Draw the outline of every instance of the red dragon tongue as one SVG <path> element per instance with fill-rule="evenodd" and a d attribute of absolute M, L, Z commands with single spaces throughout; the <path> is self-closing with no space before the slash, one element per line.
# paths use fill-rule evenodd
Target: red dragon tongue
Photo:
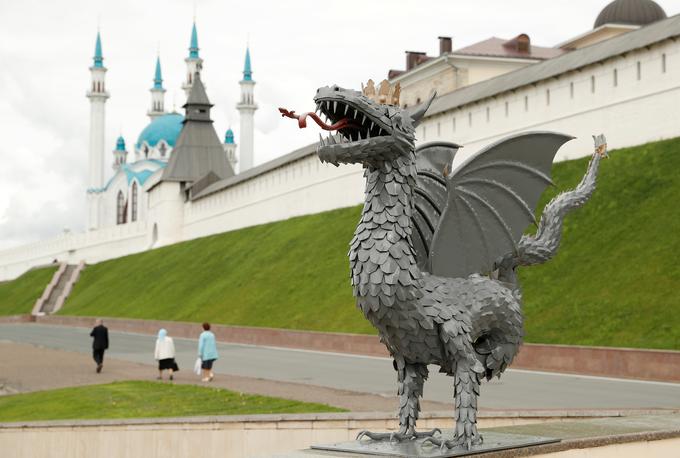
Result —
<path fill-rule="evenodd" d="M 299 128 L 306 128 L 307 126 L 306 118 L 309 117 L 313 119 L 319 127 L 320 127 L 324 130 L 331 131 L 335 131 L 350 126 L 350 121 L 348 118 L 344 118 L 331 125 L 326 124 L 315 112 L 309 112 L 299 115 L 295 114 L 295 111 L 290 111 L 284 108 L 279 108 L 279 111 L 283 117 L 287 117 L 293 119 L 297 119 L 298 121 Z"/>

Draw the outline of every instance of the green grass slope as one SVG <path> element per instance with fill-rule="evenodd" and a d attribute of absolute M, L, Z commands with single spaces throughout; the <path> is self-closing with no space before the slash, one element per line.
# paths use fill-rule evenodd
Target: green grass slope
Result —
<path fill-rule="evenodd" d="M 363 333 L 374 332 L 354 306 L 348 279 L 347 247 L 361 208 L 353 207 L 208 237 L 90 266 L 85 271 L 61 313 L 68 314 L 217 322 L 227 324 Z M 680 267 L 675 257 L 680 251 L 680 174 L 680 138 L 613 152 L 602 164 L 597 192 L 588 204 L 568 217 L 559 255 L 546 265 L 522 269 L 521 276 L 524 293 L 527 341 L 532 342 L 680 349 L 680 314 L 676 291 L 680 284 Z M 538 208 L 542 208 L 558 191 L 575 186 L 586 169 L 587 159 L 559 163 L 554 166 L 555 189 L 549 189 Z"/>
<path fill-rule="evenodd" d="M 372 329 L 355 309 L 348 281 L 349 269 L 346 253 L 360 209 L 356 207 L 307 216 L 207 237 L 89 266 L 83 272 L 62 312 L 66 314 L 193 321 L 208 321 L 225 324 L 355 332 L 366 333 Z"/>
<path fill-rule="evenodd" d="M 337 412 L 344 410 L 322 404 L 306 403 L 285 399 L 245 394 L 222 389 L 187 385 L 176 385 L 169 383 L 137 381 L 127 381 L 106 384 L 67 388 L 4 396 L 0 397 L 0 422 L 78 419 L 106 419 L 224 415 Z"/>
<path fill-rule="evenodd" d="M 5 316 L 9 315 L 30 314 L 36 301 L 40 297 L 51 280 L 57 268 L 57 266 L 31 270 L 16 279 L 12 281 L 0 283 L 0 315 Z"/>

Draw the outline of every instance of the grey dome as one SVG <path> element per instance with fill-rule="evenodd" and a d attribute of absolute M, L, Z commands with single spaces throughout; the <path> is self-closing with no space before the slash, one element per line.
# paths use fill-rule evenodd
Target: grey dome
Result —
<path fill-rule="evenodd" d="M 665 11 L 655 2 L 651 0 L 615 0 L 606 6 L 599 14 L 594 25 L 594 29 L 606 24 L 620 24 L 644 26 L 663 19 L 667 18 Z"/>

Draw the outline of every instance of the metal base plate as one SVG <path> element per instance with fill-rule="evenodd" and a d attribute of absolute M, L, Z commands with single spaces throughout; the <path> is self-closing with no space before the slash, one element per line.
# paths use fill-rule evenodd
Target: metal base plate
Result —
<path fill-rule="evenodd" d="M 428 444 L 422 445 L 424 439 L 401 442 L 377 441 L 365 439 L 355 441 L 324 445 L 313 445 L 311 449 L 366 455 L 417 458 L 434 458 L 457 457 L 472 455 L 487 452 L 540 445 L 557 442 L 561 440 L 547 437 L 489 432 L 482 432 L 484 441 L 482 445 L 474 446 L 469 450 L 462 447 L 442 450 L 438 447 Z M 450 440 L 453 436 L 453 431 L 445 430 L 442 434 L 443 438 Z"/>

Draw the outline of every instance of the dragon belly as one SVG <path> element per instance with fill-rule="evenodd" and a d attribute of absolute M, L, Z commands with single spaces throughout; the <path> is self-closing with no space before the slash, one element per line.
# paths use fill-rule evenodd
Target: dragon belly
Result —
<path fill-rule="evenodd" d="M 421 311 L 419 307 L 414 308 L 413 304 L 397 303 L 388 309 L 381 309 L 374 312 L 369 309 L 365 316 L 379 332 L 381 340 L 386 346 L 392 355 L 402 357 L 408 363 L 438 364 L 442 362 L 442 347 L 437 325 L 432 319 Z M 361 306 L 362 298 L 358 298 L 359 305 Z"/>

